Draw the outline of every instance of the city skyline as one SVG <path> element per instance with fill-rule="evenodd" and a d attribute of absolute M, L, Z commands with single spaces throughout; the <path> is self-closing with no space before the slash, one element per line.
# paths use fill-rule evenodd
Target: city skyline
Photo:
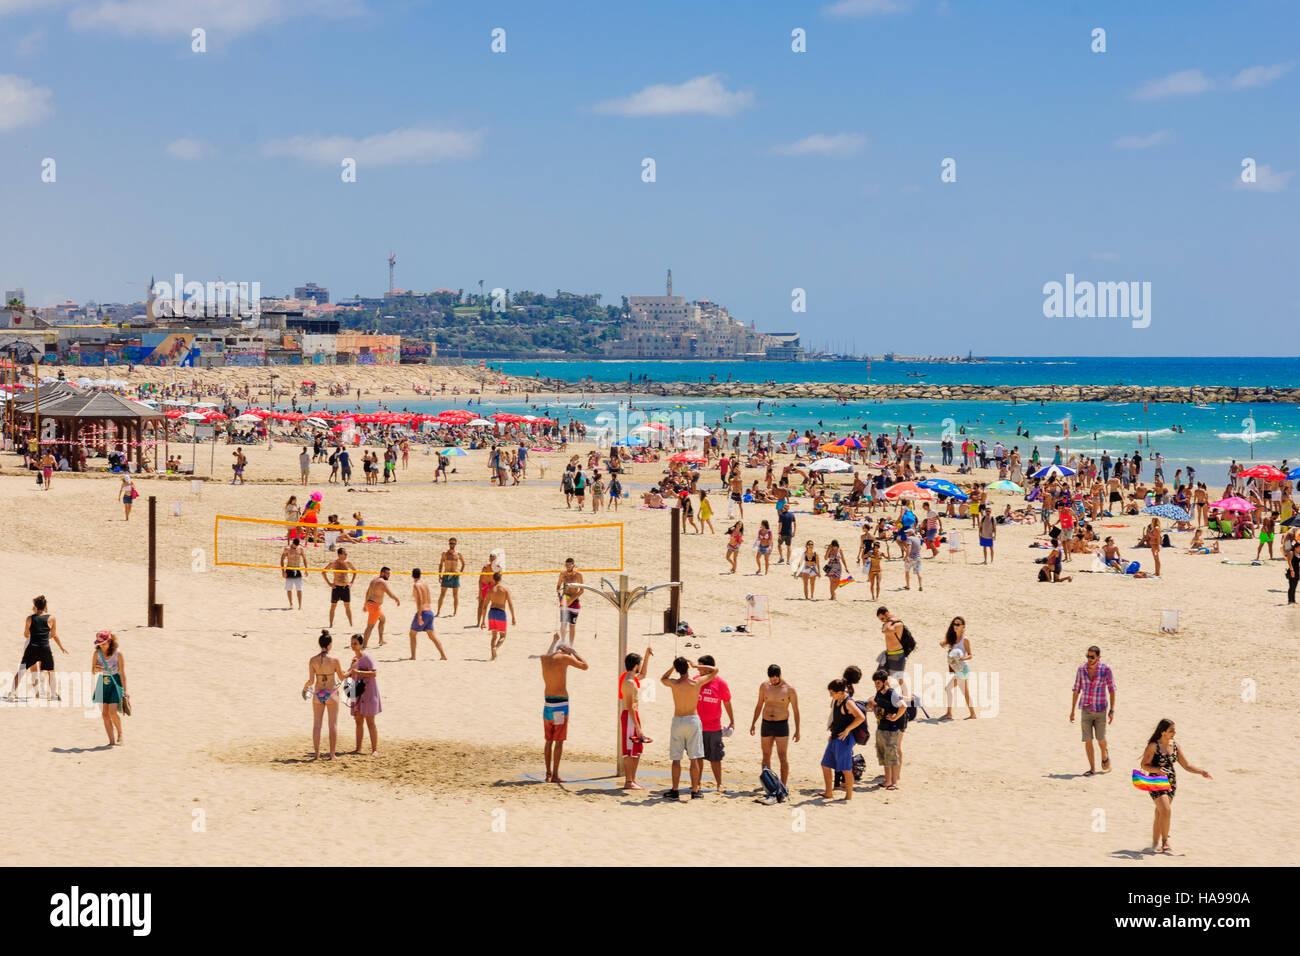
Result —
<path fill-rule="evenodd" d="M 1007 3 L 976 11 L 949 3 L 816 2 L 735 14 L 672 2 L 651 10 L 542 11 L 507 2 L 484 13 L 355 2 L 212 5 L 188 0 L 121 5 L 88 0 L 45 5 L 6 0 L 0 14 L 11 48 L 0 73 L 0 175 L 11 224 L 0 247 L 0 288 L 25 288 L 28 303 L 141 301 L 143 278 L 176 274 L 250 282 L 283 295 L 312 280 L 340 299 L 384 293 L 389 252 L 398 254 L 396 285 L 416 291 L 477 287 L 600 292 L 605 303 L 656 292 L 669 265 L 686 298 L 718 301 L 748 327 L 913 354 L 1268 354 L 1278 329 L 1300 318 L 1300 298 L 1289 282 L 1300 136 L 1292 122 L 1297 74 L 1288 41 L 1299 18 L 1283 4 L 1189 5 L 1173 27 L 1154 12 L 1106 7 L 1072 12 Z M 1150 282 L 1151 323 L 1141 329 L 1120 318 L 1045 319 L 1043 286 L 1070 274 L 1091 282 Z M 206 53 L 193 52 L 192 28 L 205 28 Z M 278 54 L 288 42 L 307 51 L 300 60 Z M 1105 29 L 1106 52 L 1093 52 L 1095 28 Z M 1241 182 L 1243 160 L 1253 160 L 1254 183 Z M 356 160 L 356 182 L 343 182 L 347 158 Z M 42 181 L 44 159 L 54 159 L 55 181 Z M 946 158 L 954 160 L 955 182 L 942 182 Z M 800 288 L 808 311 L 790 310 Z"/>

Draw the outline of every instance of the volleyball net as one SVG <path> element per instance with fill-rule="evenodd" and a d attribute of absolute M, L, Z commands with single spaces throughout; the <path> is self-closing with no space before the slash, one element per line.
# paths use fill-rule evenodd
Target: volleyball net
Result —
<path fill-rule="evenodd" d="M 561 526 L 497 528 L 421 528 L 314 524 L 217 514 L 214 523 L 214 565 L 280 570 L 282 556 L 292 537 L 302 541 L 308 571 L 320 571 L 335 560 L 341 547 L 358 573 L 376 573 L 386 566 L 395 574 L 408 574 L 416 567 L 425 575 L 438 574 L 441 560 L 454 538 L 456 550 L 464 559 L 464 574 L 475 575 L 494 559 L 504 575 L 558 573 L 564 569 L 566 559 L 574 558 L 576 569 L 587 573 L 623 570 L 623 523 L 609 523 Z M 442 573 L 456 573 L 454 568 L 444 567 Z"/>

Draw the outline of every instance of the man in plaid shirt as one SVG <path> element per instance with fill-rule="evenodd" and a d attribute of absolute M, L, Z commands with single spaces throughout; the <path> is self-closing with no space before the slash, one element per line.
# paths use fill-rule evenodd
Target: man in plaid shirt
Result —
<path fill-rule="evenodd" d="M 1094 735 L 1100 746 L 1102 759 L 1102 772 L 1109 772 L 1110 766 L 1106 737 L 1107 725 L 1114 719 L 1116 691 L 1112 672 L 1108 665 L 1100 661 L 1101 650 L 1095 645 L 1088 648 L 1086 655 L 1086 663 L 1077 668 L 1069 721 L 1074 722 L 1076 709 L 1081 710 L 1082 735 L 1090 769 L 1083 776 L 1093 776 L 1096 772 L 1093 743 Z M 1107 702 L 1107 693 L 1109 693 L 1109 708 Z"/>

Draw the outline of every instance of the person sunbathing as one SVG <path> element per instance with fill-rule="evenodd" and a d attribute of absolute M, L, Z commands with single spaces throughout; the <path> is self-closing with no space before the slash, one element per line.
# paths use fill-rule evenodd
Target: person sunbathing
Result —
<path fill-rule="evenodd" d="M 1203 534 L 1201 529 L 1197 529 L 1192 540 L 1190 547 L 1185 553 L 1188 554 L 1204 554 L 1219 553 L 1220 549 L 1217 541 L 1212 542 L 1210 546 L 1206 545 L 1203 540 Z"/>
<path fill-rule="evenodd" d="M 657 487 L 647 492 L 643 495 L 643 505 L 648 508 L 661 509 L 665 507 L 663 500 Z"/>

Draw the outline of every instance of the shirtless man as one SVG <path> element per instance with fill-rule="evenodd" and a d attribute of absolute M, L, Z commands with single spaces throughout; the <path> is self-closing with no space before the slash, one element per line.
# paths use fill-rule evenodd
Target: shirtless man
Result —
<path fill-rule="evenodd" d="M 306 557 L 301 545 L 301 538 L 292 538 L 281 552 L 280 565 L 285 586 L 289 609 L 294 609 L 293 594 L 297 591 L 298 601 L 298 609 L 302 611 L 302 595 L 303 575 L 307 564 Z"/>
<path fill-rule="evenodd" d="M 356 576 L 356 569 L 347 559 L 347 550 L 340 547 L 337 551 L 337 557 L 321 571 L 325 583 L 331 587 L 331 600 L 329 616 L 329 627 L 333 628 L 336 605 L 343 602 L 349 626 L 352 626 L 351 599 L 350 587 Z"/>
<path fill-rule="evenodd" d="M 796 690 L 782 678 L 780 665 L 773 664 L 767 670 L 768 680 L 760 686 L 750 729 L 751 736 L 755 735 L 755 728 L 761 716 L 762 720 L 761 746 L 763 767 L 770 767 L 772 749 L 775 743 L 780 767 L 780 776 L 783 783 L 787 780 L 789 768 L 787 750 L 790 738 L 789 729 L 789 717 L 792 710 L 795 723 L 794 742 L 798 742 L 800 737 L 800 716 Z"/>
<path fill-rule="evenodd" d="M 680 800 L 679 787 L 681 772 L 681 759 L 684 751 L 690 762 L 691 799 L 702 798 L 701 785 L 704 757 L 703 728 L 697 712 L 700 688 L 716 676 L 717 667 L 690 661 L 684 657 L 677 657 L 661 678 L 661 683 L 673 690 L 674 714 L 671 726 L 669 745 L 672 768 L 672 787 L 661 795 L 668 800 Z M 690 667 L 695 667 L 699 673 L 694 678 L 689 675 Z"/>
<path fill-rule="evenodd" d="M 421 579 L 421 570 L 417 568 L 412 570 L 413 588 L 412 594 L 415 605 L 415 613 L 411 623 L 409 635 L 411 654 L 411 661 L 416 659 L 417 632 L 425 631 L 438 650 L 442 660 L 448 660 L 445 652 L 436 635 L 434 624 L 434 613 L 432 609 L 432 597 L 427 583 Z"/>
<path fill-rule="evenodd" d="M 559 575 L 556 586 L 557 597 L 560 602 L 560 638 L 564 633 L 565 624 L 568 626 L 568 639 L 571 644 L 576 641 L 576 623 L 580 609 L 580 597 L 582 589 L 576 585 L 583 584 L 583 576 L 575 567 L 575 560 L 571 557 L 565 559 L 565 569 Z"/>
<path fill-rule="evenodd" d="M 386 618 L 382 611 L 382 603 L 385 595 L 392 598 L 396 605 L 400 606 L 400 600 L 389 587 L 390 567 L 384 566 L 377 577 L 373 578 L 367 585 L 364 607 L 367 615 L 367 624 L 363 636 L 363 647 L 367 647 L 370 634 L 378 622 L 379 646 L 384 646 L 384 629 Z"/>
<path fill-rule="evenodd" d="M 1123 571 L 1123 565 L 1120 550 L 1114 542 L 1113 537 L 1107 536 L 1104 543 L 1103 550 L 1102 559 L 1105 565 L 1119 571 Z"/>
<path fill-rule="evenodd" d="M 560 642 L 560 635 L 556 633 L 553 639 L 554 648 L 540 657 L 543 678 L 545 699 L 543 713 L 545 743 L 544 754 L 547 782 L 563 783 L 559 773 L 559 767 L 569 722 L 569 701 L 566 682 L 567 670 L 570 666 L 586 671 L 589 665 L 572 646 Z"/>
<path fill-rule="evenodd" d="M 440 587 L 440 592 L 435 616 L 440 615 L 443 602 L 448 591 L 452 591 L 453 601 L 453 611 L 451 616 L 455 616 L 458 611 L 460 580 L 460 575 L 465 569 L 465 558 L 456 550 L 457 539 L 450 537 L 448 549 L 442 553 L 439 563 Z"/>
<path fill-rule="evenodd" d="M 906 658 L 908 654 L 903 647 L 902 636 L 905 626 L 902 621 L 891 614 L 886 607 L 882 606 L 876 612 L 877 618 L 881 621 L 885 644 L 885 657 L 883 668 L 888 672 L 890 677 L 898 680 L 901 694 L 905 697 L 911 697 L 905 681 Z"/>
<path fill-rule="evenodd" d="M 512 625 L 517 623 L 509 589 L 501 581 L 501 572 L 493 572 L 492 577 L 492 586 L 485 595 L 486 622 L 479 627 L 487 626 L 491 637 L 491 659 L 496 661 L 498 648 L 504 643 L 507 635 L 506 608 L 508 608 Z"/>
<path fill-rule="evenodd" d="M 643 732 L 639 717 L 639 694 L 640 680 L 645 677 L 653 650 L 648 646 L 643 657 L 634 653 L 627 654 L 624 661 L 625 670 L 621 676 L 618 693 L 619 701 L 619 717 L 625 780 L 623 790 L 645 790 L 636 780 L 635 776 L 644 744 L 652 742 Z"/>
<path fill-rule="evenodd" d="M 733 466 L 729 481 L 730 501 L 735 504 L 739 511 L 739 515 L 743 520 L 743 498 L 744 490 L 743 479 L 740 473 L 739 467 Z M 729 504 L 728 514 L 730 515 L 731 509 Z"/>

